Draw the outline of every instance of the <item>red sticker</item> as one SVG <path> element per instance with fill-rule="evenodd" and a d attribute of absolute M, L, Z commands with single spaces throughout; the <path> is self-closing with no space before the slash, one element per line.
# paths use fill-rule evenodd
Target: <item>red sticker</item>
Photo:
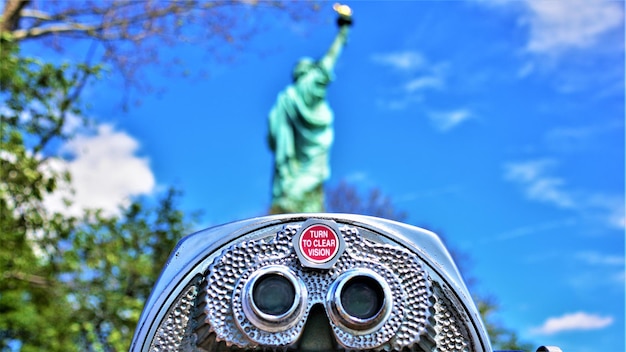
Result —
<path fill-rule="evenodd" d="M 327 262 L 335 256 L 339 249 L 339 239 L 337 234 L 328 226 L 321 224 L 316 224 L 305 229 L 299 239 L 299 245 L 303 256 L 308 260 L 315 263 L 323 263 Z"/>

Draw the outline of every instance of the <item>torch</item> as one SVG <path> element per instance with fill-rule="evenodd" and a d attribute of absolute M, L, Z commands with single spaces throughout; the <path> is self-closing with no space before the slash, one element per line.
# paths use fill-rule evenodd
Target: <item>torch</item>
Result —
<path fill-rule="evenodd" d="M 337 22 L 338 26 L 350 26 L 353 24 L 352 15 L 352 9 L 348 6 L 344 4 L 335 3 L 333 6 L 333 10 L 338 13 L 338 17 Z"/>

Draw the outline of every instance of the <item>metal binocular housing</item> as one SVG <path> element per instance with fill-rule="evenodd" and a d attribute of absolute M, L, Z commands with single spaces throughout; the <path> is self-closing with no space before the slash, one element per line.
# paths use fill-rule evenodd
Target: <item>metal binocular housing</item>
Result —
<path fill-rule="evenodd" d="M 144 308 L 131 345 L 131 351 L 383 351 L 458 351 L 491 352 L 492 348 L 477 309 L 450 255 L 437 235 L 426 230 L 401 223 L 373 217 L 339 214 L 291 214 L 269 216 L 239 221 L 197 232 L 182 239 L 172 253 Z M 560 350 L 553 347 L 540 347 L 542 351 L 555 352 Z"/>

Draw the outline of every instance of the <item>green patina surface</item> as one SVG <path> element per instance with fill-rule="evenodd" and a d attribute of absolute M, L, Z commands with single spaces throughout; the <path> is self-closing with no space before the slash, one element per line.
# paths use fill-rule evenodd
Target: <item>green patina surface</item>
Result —
<path fill-rule="evenodd" d="M 293 83 L 280 93 L 269 115 L 269 145 L 274 154 L 274 169 L 272 191 L 272 213 L 319 212 L 324 210 L 323 184 L 330 176 L 329 153 L 334 138 L 333 121 L 333 113 L 326 99 L 327 86 L 333 79 L 333 68 L 340 53 L 347 40 L 349 25 L 340 25 L 339 31 L 326 55 L 319 62 L 306 57 L 300 60 L 293 71 Z"/>

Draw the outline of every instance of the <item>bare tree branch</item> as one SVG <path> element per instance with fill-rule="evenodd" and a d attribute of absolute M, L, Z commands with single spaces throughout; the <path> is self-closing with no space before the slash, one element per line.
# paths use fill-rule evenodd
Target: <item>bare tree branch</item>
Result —
<path fill-rule="evenodd" d="M 19 41 L 24 39 L 31 38 L 35 38 L 51 34 L 61 34 L 67 32 L 83 32 L 90 36 L 94 35 L 98 29 L 98 27 L 78 24 L 66 24 L 60 25 L 47 27 L 43 28 L 32 28 L 25 30 L 17 30 L 13 31 L 13 38 Z"/>
<path fill-rule="evenodd" d="M 160 63 L 163 46 L 183 42 L 198 44 L 207 52 L 225 55 L 224 42 L 234 48 L 242 48 L 241 42 L 260 29 L 248 20 L 251 16 L 264 13 L 274 19 L 278 14 L 301 18 L 313 14 L 317 8 L 313 2 L 293 2 L 242 0 L 218 0 L 206 1 L 184 0 L 175 1 L 153 0 L 88 0 L 74 1 L 52 0 L 6 0 L 0 21 L 0 34 L 9 34 L 16 42 L 42 39 L 50 46 L 61 52 L 65 46 L 61 41 L 87 39 L 95 40 L 105 49 L 98 63 L 108 63 L 123 76 L 126 82 L 135 87 L 145 85 L 145 81 L 136 75 L 146 65 Z"/>
<path fill-rule="evenodd" d="M 3 279 L 7 280 L 8 279 L 14 279 L 27 282 L 35 286 L 44 287 L 51 287 L 53 282 L 50 280 L 48 278 L 36 275 L 23 273 L 19 272 L 5 272 L 3 275 Z"/>
<path fill-rule="evenodd" d="M 4 10 L 3 8 L 2 16 L 0 19 L 0 34 L 7 32 L 11 32 L 18 28 L 22 10 L 30 3 L 30 0 L 6 0 Z"/>

